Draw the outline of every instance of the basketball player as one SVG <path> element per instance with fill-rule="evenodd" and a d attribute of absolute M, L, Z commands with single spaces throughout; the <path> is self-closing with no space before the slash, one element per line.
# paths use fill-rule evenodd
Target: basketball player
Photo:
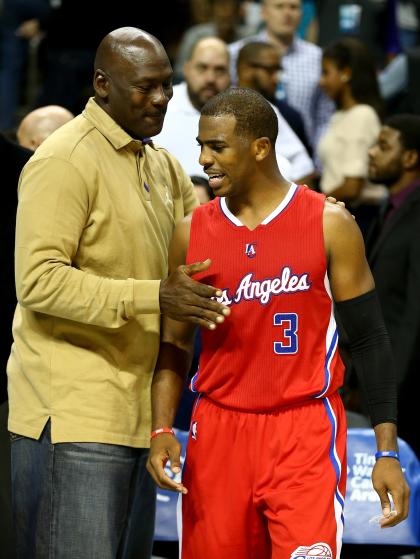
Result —
<path fill-rule="evenodd" d="M 200 368 L 190 384 L 199 394 L 194 408 L 182 484 L 168 478 L 163 467 L 169 459 L 173 473 L 180 472 L 179 445 L 171 428 L 192 351 L 193 331 L 188 325 L 165 318 L 160 352 L 152 388 L 153 428 L 148 468 L 159 486 L 182 492 L 182 559 L 212 558 L 225 559 L 303 559 L 317 556 L 340 558 L 346 471 L 346 417 L 338 391 L 343 381 L 343 365 L 337 350 L 337 330 L 333 312 L 333 300 L 350 341 L 353 358 L 365 388 L 378 450 L 372 478 L 382 506 L 382 527 L 392 527 L 407 517 L 409 491 L 399 463 L 396 428 L 396 393 L 390 346 L 377 301 L 360 231 L 348 211 L 324 201 L 324 196 L 285 180 L 280 174 L 272 147 L 277 135 L 277 120 L 269 104 L 257 92 L 241 87 L 218 94 L 202 108 L 199 128 L 200 160 L 217 199 L 197 209 L 175 229 L 170 252 L 170 268 L 211 258 L 211 267 L 196 276 L 201 282 L 219 287 L 218 301 L 229 307 L 232 314 L 203 330 Z"/>

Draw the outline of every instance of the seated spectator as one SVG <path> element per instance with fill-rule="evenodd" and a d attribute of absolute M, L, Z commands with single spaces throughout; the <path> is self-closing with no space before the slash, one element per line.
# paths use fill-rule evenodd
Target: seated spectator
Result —
<path fill-rule="evenodd" d="M 250 35 L 254 32 L 253 28 L 247 26 L 242 23 L 242 0 L 211 0 L 210 4 L 212 15 L 211 21 L 194 25 L 187 30 L 182 37 L 174 67 L 175 81 L 179 82 L 184 79 L 183 70 L 184 63 L 188 60 L 195 45 L 199 39 L 213 36 L 218 37 L 227 43 L 230 43 Z"/>
<path fill-rule="evenodd" d="M 17 138 L 20 145 L 34 151 L 50 134 L 67 122 L 73 119 L 74 115 L 69 111 L 63 107 L 55 105 L 49 105 L 34 110 L 27 114 L 22 120 L 17 130 Z"/>
<path fill-rule="evenodd" d="M 368 150 L 376 140 L 380 127 L 379 115 L 382 109 L 382 104 L 378 88 L 375 65 L 369 52 L 361 42 L 353 38 L 343 38 L 327 47 L 323 52 L 321 86 L 325 92 L 335 103 L 337 109 L 333 116 L 327 129 L 319 144 L 319 154 L 323 167 L 320 188 L 325 193 L 347 202 L 360 201 L 367 198 L 370 192 L 378 192 L 373 186 L 370 191 L 367 186 L 368 164 Z M 383 196 L 383 190 L 379 188 L 379 196 Z"/>

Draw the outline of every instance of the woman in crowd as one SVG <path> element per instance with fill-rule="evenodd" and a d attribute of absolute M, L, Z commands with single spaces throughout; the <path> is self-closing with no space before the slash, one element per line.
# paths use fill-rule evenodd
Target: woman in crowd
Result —
<path fill-rule="evenodd" d="M 371 196 L 372 190 L 366 183 L 368 168 L 368 150 L 376 140 L 380 129 L 380 118 L 382 111 L 382 103 L 379 92 L 374 61 L 366 47 L 356 39 L 347 37 L 339 40 L 324 49 L 323 54 L 320 84 L 324 91 L 335 103 L 337 108 L 318 147 L 320 159 L 323 166 L 320 187 L 323 192 L 351 203 L 367 201 Z M 379 198 L 383 191 L 379 188 Z"/>

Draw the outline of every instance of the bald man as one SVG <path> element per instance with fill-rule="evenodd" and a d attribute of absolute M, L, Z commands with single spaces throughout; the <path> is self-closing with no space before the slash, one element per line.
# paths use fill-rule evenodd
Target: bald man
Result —
<path fill-rule="evenodd" d="M 16 281 L 18 301 L 14 323 L 14 339 L 8 368 L 14 516 L 18 559 L 135 559 L 150 558 L 154 529 L 155 487 L 145 468 L 151 432 L 151 381 L 159 347 L 161 314 L 214 329 L 230 311 L 215 300 L 219 290 L 191 280 L 192 273 L 209 268 L 210 261 L 180 267 L 168 276 L 168 246 L 174 226 L 197 205 L 192 183 L 176 159 L 163 149 L 154 146 L 150 138 L 160 132 L 172 91 L 172 68 L 162 44 L 152 35 L 135 28 L 120 28 L 107 35 L 99 45 L 94 66 L 94 98 L 89 99 L 84 111 L 44 141 L 25 167 L 20 178 L 16 234 Z"/>
<path fill-rule="evenodd" d="M 17 138 L 20 145 L 28 149 L 35 151 L 44 140 L 53 132 L 60 127 L 74 118 L 74 114 L 62 106 L 56 105 L 48 105 L 34 110 L 27 114 L 22 120 L 17 131 Z"/>

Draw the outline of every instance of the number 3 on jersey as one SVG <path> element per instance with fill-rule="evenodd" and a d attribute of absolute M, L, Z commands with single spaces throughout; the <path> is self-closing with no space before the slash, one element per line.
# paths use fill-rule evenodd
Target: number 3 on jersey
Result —
<path fill-rule="evenodd" d="M 298 330 L 298 315 L 294 313 L 276 313 L 273 317 L 274 326 L 280 327 L 282 330 L 284 341 L 274 341 L 274 350 L 275 354 L 295 354 L 298 350 L 298 338 L 297 334 Z"/>

